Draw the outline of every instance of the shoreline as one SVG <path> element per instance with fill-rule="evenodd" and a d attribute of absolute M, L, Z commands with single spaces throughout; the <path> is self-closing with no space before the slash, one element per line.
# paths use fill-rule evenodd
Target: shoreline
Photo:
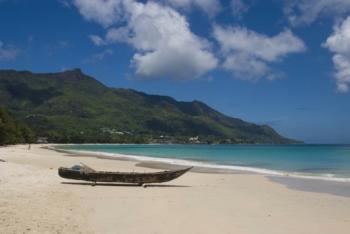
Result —
<path fill-rule="evenodd" d="M 190 160 L 155 157 L 143 155 L 132 155 L 117 153 L 112 153 L 76 150 L 62 149 L 56 148 L 57 144 L 50 144 L 48 148 L 60 152 L 77 155 L 100 158 L 102 159 L 123 160 L 134 162 L 139 162 L 139 165 L 146 167 L 160 169 L 170 169 L 174 168 L 178 169 L 180 165 L 185 167 L 189 166 L 193 166 L 192 172 L 209 173 L 214 173 L 253 174 L 258 174 L 270 177 L 274 176 L 279 177 L 302 179 L 316 181 L 324 181 L 340 183 L 350 183 L 350 178 L 338 177 L 330 177 L 329 174 L 303 174 L 296 172 L 280 171 L 268 169 L 248 167 L 232 165 L 223 165 Z M 75 144 L 66 144 L 69 145 L 77 145 Z M 127 145 L 133 145 L 132 143 Z"/>
<path fill-rule="evenodd" d="M 189 172 L 175 180 L 161 184 L 153 184 L 146 188 L 117 184 L 98 184 L 94 186 L 87 182 L 62 179 L 58 176 L 57 169 L 61 166 L 70 166 L 82 162 L 97 170 L 116 171 L 157 171 L 156 169 L 146 168 L 136 162 L 122 160 L 100 159 L 84 155 L 77 156 L 42 148 L 43 145 L 33 145 L 30 151 L 25 144 L 0 148 L 0 158 L 7 162 L 0 162 L 0 233 L 147 233 L 204 233 L 239 233 L 262 234 L 280 233 L 291 234 L 326 234 L 330 233 L 347 234 L 350 227 L 350 197 L 316 191 L 311 192 L 292 189 L 263 175 L 246 173 L 197 173 Z"/>

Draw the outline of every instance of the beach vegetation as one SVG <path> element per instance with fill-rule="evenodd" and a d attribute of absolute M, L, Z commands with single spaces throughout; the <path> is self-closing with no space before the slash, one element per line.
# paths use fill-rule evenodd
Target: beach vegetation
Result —
<path fill-rule="evenodd" d="M 19 122 L 13 119 L 4 108 L 0 108 L 0 145 L 16 144 L 23 143 L 31 143 L 35 142 L 36 138 L 35 136 L 35 132 L 31 129 L 25 124 Z"/>

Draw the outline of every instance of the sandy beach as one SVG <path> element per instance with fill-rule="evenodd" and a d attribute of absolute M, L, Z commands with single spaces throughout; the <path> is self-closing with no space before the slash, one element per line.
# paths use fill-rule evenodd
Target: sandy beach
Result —
<path fill-rule="evenodd" d="M 0 233 L 195 233 L 263 233 L 274 234 L 288 233 L 295 234 L 350 233 L 350 197 L 318 191 L 304 191 L 274 180 L 262 175 L 253 174 L 201 173 L 190 172 L 175 180 L 164 184 L 150 186 L 146 188 L 135 186 L 112 186 L 104 184 L 95 186 L 82 182 L 65 180 L 57 175 L 58 166 L 70 166 L 82 162 L 98 170 L 125 171 L 156 171 L 157 169 L 136 166 L 137 162 L 118 160 L 101 159 L 93 157 L 73 155 L 42 148 L 42 145 L 33 145 L 30 151 L 27 145 L 0 147 L 0 158 L 7 162 L 0 162 Z"/>

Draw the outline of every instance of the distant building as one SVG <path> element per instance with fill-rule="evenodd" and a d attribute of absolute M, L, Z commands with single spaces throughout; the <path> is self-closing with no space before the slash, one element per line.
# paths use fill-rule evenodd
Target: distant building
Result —
<path fill-rule="evenodd" d="M 103 128 L 99 129 L 104 133 L 115 134 L 119 135 L 123 135 L 128 132 L 125 132 L 125 133 L 121 131 L 118 131 L 117 129 Z"/>
<path fill-rule="evenodd" d="M 195 136 L 197 137 L 191 137 L 187 140 L 191 143 L 200 143 L 199 136 Z"/>
<path fill-rule="evenodd" d="M 48 138 L 46 137 L 38 137 L 37 139 L 37 143 L 41 144 L 45 144 L 48 143 Z"/>

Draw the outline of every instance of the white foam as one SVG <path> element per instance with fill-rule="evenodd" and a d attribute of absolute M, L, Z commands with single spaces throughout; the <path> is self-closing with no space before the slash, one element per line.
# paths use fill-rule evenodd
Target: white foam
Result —
<path fill-rule="evenodd" d="M 125 159 L 144 162 L 148 161 L 155 162 L 165 163 L 174 165 L 189 166 L 204 168 L 221 170 L 238 171 L 249 172 L 266 175 L 279 176 L 283 176 L 297 178 L 310 179 L 331 181 L 340 182 L 350 182 L 350 178 L 345 178 L 337 177 L 333 174 L 324 174 L 314 175 L 304 174 L 293 172 L 287 172 L 267 169 L 250 167 L 230 165 L 223 165 L 203 162 L 188 160 L 177 159 L 165 158 L 161 158 L 148 156 L 130 155 L 116 153 L 96 152 L 80 150 L 75 150 L 59 149 L 67 152 L 80 154 L 82 153 L 93 156 L 101 156 L 114 158 L 119 159 Z M 56 149 L 54 146 L 51 148 Z"/>

